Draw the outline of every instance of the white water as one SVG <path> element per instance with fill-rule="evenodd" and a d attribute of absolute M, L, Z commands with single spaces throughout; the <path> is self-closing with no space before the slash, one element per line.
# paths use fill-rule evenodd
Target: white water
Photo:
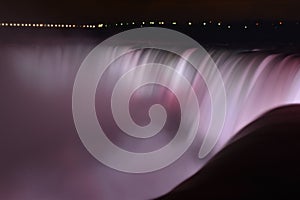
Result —
<path fill-rule="evenodd" d="M 12 145 L 2 145 L 3 151 L 1 155 L 15 158 L 16 161 L 4 160 L 1 174 L 8 174 L 6 179 L 0 180 L 1 185 L 8 190 L 0 190 L 0 194 L 8 199 L 29 199 L 47 197 L 51 199 L 148 199 L 162 195 L 198 171 L 212 155 L 202 161 L 197 158 L 202 136 L 198 137 L 188 151 L 176 162 L 172 165 L 159 171 L 146 174 L 128 174 L 119 172 L 109 168 L 94 160 L 79 141 L 72 120 L 71 101 L 72 87 L 76 73 L 82 61 L 92 46 L 79 44 L 73 44 L 46 46 L 39 44 L 31 46 L 2 46 L 1 69 L 2 91 L 9 91 L 0 101 L 4 109 L 4 129 L 3 134 L 8 143 L 22 137 L 16 144 L 17 148 L 17 154 Z M 265 112 L 278 106 L 296 103 L 300 103 L 300 57 L 295 54 L 287 55 L 256 51 L 246 53 L 238 50 L 211 49 L 209 52 L 219 68 L 223 78 L 227 95 L 227 115 L 222 134 L 213 154 L 220 150 L 239 130 Z M 149 54 L 142 54 L 136 53 L 126 57 L 126 61 L 122 67 L 149 60 Z M 203 116 L 210 115 L 209 102 L 207 94 L 200 92 L 203 99 L 200 108 Z M 151 148 L 151 144 L 156 145 L 153 141 L 148 147 L 133 142 L 129 143 L 124 142 L 121 137 L 119 143 L 131 149 Z M 200 130 L 206 130 L 209 119 L 204 117 Z M 183 71 L 188 69 L 180 61 L 175 63 L 176 67 Z M 113 77 L 117 76 L 121 71 L 112 70 L 107 73 Z M 163 56 L 160 60 L 167 60 L 173 57 Z M 172 110 L 172 100 L 168 99 L 168 104 Z M 141 92 L 141 96 L 147 96 L 148 92 Z M 15 123 L 20 124 L 12 129 L 11 125 Z M 199 91 L 206 90 L 205 87 L 201 86 Z M 164 142 L 166 137 L 156 143 Z M 19 116 L 13 119 L 8 116 Z M 191 74 L 191 80 L 195 77 Z M 194 85 L 198 83 L 196 78 Z M 99 95 L 105 95 L 105 91 Z"/>

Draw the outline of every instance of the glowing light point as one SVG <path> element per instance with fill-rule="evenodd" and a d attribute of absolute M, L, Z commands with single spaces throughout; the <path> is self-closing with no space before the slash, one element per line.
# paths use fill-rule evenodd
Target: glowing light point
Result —
<path fill-rule="evenodd" d="M 218 22 L 218 26 L 221 26 L 221 22 Z"/>
<path fill-rule="evenodd" d="M 193 24 L 190 22 L 188 22 L 188 25 L 191 26 Z"/>
<path fill-rule="evenodd" d="M 98 24 L 98 27 L 101 28 L 103 27 L 103 24 Z"/>
<path fill-rule="evenodd" d="M 172 22 L 173 26 L 174 25 L 178 24 L 176 22 Z"/>
<path fill-rule="evenodd" d="M 203 26 L 206 26 L 206 22 L 203 22 Z"/>

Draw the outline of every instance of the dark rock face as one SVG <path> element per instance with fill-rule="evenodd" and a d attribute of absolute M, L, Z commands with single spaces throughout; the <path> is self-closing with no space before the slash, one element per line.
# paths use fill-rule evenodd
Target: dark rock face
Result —
<path fill-rule="evenodd" d="M 192 177 L 184 182 L 168 194 L 159 199 L 260 199 L 292 199 L 298 199 L 300 195 L 299 185 L 300 183 L 300 105 L 291 105 L 275 109 L 263 115 L 239 132 L 235 138 L 202 169 Z"/>

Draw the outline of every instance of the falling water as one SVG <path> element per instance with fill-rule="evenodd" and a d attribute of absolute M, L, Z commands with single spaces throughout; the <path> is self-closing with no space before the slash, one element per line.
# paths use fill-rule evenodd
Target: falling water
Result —
<path fill-rule="evenodd" d="M 277 53 L 266 51 L 251 51 L 210 48 L 209 53 L 217 65 L 222 75 L 227 95 L 227 112 L 224 127 L 220 138 L 214 151 L 205 159 L 200 160 L 197 155 L 203 137 L 202 133 L 207 129 L 211 113 L 209 94 L 203 80 L 195 73 L 189 64 L 173 55 L 155 50 L 139 51 L 128 54 L 113 64 L 102 81 L 107 81 L 104 86 L 99 85 L 96 97 L 96 107 L 98 112 L 105 108 L 101 99 L 106 98 L 112 88 L 113 81 L 122 74 L 127 67 L 152 61 L 172 63 L 177 69 L 187 76 L 193 87 L 197 91 L 202 119 L 199 130 L 199 134 L 190 148 L 181 158 L 170 166 L 155 172 L 144 174 L 130 174 L 117 171 L 105 166 L 93 159 L 80 142 L 73 123 L 71 105 L 72 89 L 76 73 L 83 59 L 96 43 L 88 44 L 76 41 L 72 43 L 59 41 L 50 45 L 37 41 L 33 44 L 1 45 L 0 89 L 3 93 L 0 101 L 2 115 L 1 120 L 4 126 L 1 133 L 2 141 L 7 141 L 1 147 L 1 157 L 3 161 L 0 174 L 2 178 L 0 182 L 0 197 L 4 199 L 27 199 L 48 197 L 60 199 L 147 199 L 157 197 L 169 191 L 177 185 L 195 173 L 240 130 L 259 116 L 269 110 L 282 105 L 300 103 L 300 58 L 298 54 L 281 52 Z M 132 116 L 136 123 L 143 125 L 148 124 L 147 109 L 151 104 L 159 102 L 166 108 L 169 118 L 166 122 L 162 135 L 145 141 L 123 136 L 109 118 L 103 123 L 110 132 L 106 134 L 114 143 L 130 151 L 143 152 L 159 148 L 172 138 L 180 120 L 178 116 L 180 112 L 175 96 L 164 87 L 146 86 L 133 94 L 132 103 L 137 105 L 137 109 L 131 108 Z M 112 47 L 107 49 L 112 55 L 117 48 Z M 186 55 L 192 54 L 193 50 L 185 51 Z M 219 92 L 217 86 L 214 92 Z"/>

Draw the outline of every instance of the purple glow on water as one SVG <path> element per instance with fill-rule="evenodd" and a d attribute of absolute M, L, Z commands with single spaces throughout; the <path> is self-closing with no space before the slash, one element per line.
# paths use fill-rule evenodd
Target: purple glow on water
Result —
<path fill-rule="evenodd" d="M 203 135 L 199 134 L 190 148 L 180 159 L 170 166 L 159 171 L 145 174 L 127 174 L 109 168 L 96 161 L 85 149 L 78 137 L 73 123 L 71 103 L 72 99 L 72 89 L 76 73 L 82 61 L 88 53 L 97 43 L 87 43 L 78 41 L 73 43 L 55 42 L 51 45 L 38 41 L 30 45 L 14 44 L 1 44 L 0 88 L 2 92 L 1 101 L 1 123 L 3 127 L 1 134 L 1 147 L 0 155 L 3 160 L 0 169 L 0 198 L 5 199 L 92 199 L 147 199 L 156 197 L 167 192 L 187 178 L 194 174 L 242 128 L 263 113 L 278 106 L 296 103 L 300 103 L 300 57 L 295 54 L 277 54 L 262 52 L 243 53 L 239 51 L 213 49 L 209 51 L 220 70 L 224 81 L 227 94 L 227 115 L 222 135 L 213 153 L 203 160 L 199 160 L 197 156 Z M 167 134 L 147 143 L 139 143 L 113 135 L 112 139 L 131 150 L 142 151 L 156 148 L 168 141 L 177 122 L 178 109 L 176 101 L 171 93 L 163 88 L 154 89 L 149 86 L 138 91 L 132 99 L 132 103 L 136 103 L 143 107 L 154 101 L 162 101 L 166 105 L 171 118 L 165 130 Z M 202 120 L 200 132 L 207 129 L 210 113 L 210 102 L 207 89 L 199 77 L 195 78 L 193 73 L 184 61 L 175 59 L 171 55 L 148 51 L 149 52 L 137 52 L 127 55 L 118 69 L 112 67 L 107 73 L 109 77 L 107 85 L 122 73 L 122 69 L 129 67 L 138 62 L 147 62 L 152 59 L 151 54 L 156 53 L 156 58 L 161 61 L 172 60 L 177 68 L 187 75 L 199 93 L 197 97 L 202 99 L 200 106 Z M 139 123 L 146 123 L 145 110 L 133 110 L 133 115 Z M 109 91 L 104 91 L 97 94 L 100 99 L 97 106 L 101 105 L 101 96 L 107 95 Z M 113 54 L 116 48 L 108 47 L 108 51 Z M 143 101 L 144 97 L 151 96 L 148 103 Z M 192 50 L 187 50 L 186 55 L 192 54 Z M 105 125 L 111 126 L 110 122 Z"/>

